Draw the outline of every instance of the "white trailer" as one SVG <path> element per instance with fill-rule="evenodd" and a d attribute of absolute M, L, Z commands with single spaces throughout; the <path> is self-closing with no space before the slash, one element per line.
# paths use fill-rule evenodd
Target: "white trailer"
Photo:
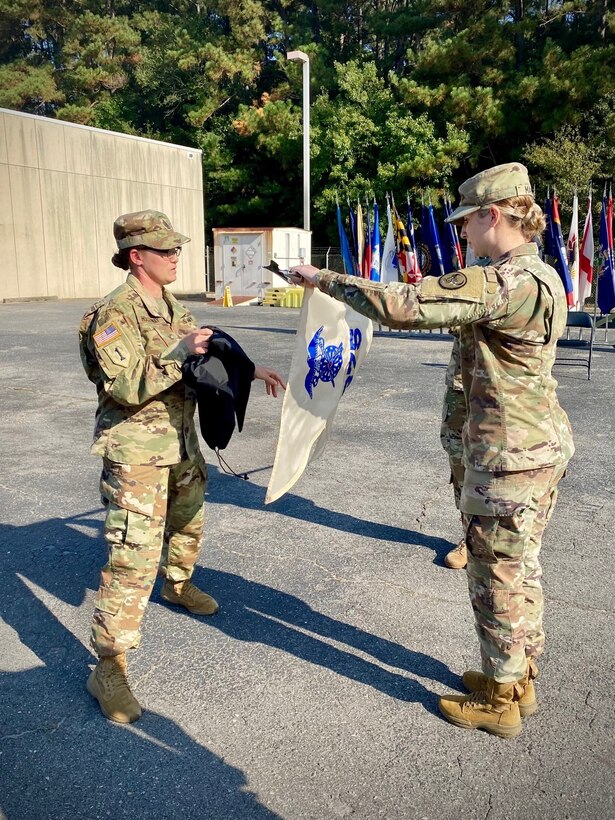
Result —
<path fill-rule="evenodd" d="M 297 228 L 274 227 L 276 228 L 213 228 L 213 234 L 215 277 L 215 296 L 221 299 L 225 287 L 230 286 L 232 297 L 248 297 L 260 299 L 265 289 L 271 285 L 287 287 L 287 282 L 264 268 L 273 258 L 281 269 L 287 269 L 294 265 L 309 263 L 311 259 L 311 232 Z"/>

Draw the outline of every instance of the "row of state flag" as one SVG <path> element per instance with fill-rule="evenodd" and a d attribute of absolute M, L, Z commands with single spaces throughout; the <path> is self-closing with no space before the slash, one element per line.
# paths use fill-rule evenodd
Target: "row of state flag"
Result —
<path fill-rule="evenodd" d="M 407 196 L 405 214 L 400 214 L 392 196 L 386 195 L 386 232 L 383 246 L 378 205 L 375 199 L 371 208 L 366 204 L 365 214 L 359 201 L 355 209 L 348 201 L 348 221 L 350 237 L 347 233 L 341 208 L 337 202 L 337 220 L 343 264 L 345 273 L 385 283 L 394 282 L 417 283 L 423 276 L 434 275 L 439 276 L 472 264 L 471 250 L 464 261 L 457 228 L 445 222 L 442 241 L 432 203 L 421 202 L 420 217 L 416 231 L 410 200 Z M 598 304 L 603 314 L 615 309 L 615 262 L 613 246 L 613 192 L 605 186 L 600 217 L 598 252 L 596 257 L 593 229 L 591 187 L 589 194 L 583 232 L 579 243 L 579 207 L 577 194 L 573 198 L 571 222 L 567 241 L 564 240 L 559 210 L 560 204 L 557 194 L 548 192 L 545 204 L 546 228 L 543 251 L 544 259 L 556 269 L 563 282 L 569 308 L 580 310 L 591 293 L 594 269 L 598 272 L 597 292 Z M 452 213 L 452 204 L 446 196 L 443 205 L 444 219 Z"/>

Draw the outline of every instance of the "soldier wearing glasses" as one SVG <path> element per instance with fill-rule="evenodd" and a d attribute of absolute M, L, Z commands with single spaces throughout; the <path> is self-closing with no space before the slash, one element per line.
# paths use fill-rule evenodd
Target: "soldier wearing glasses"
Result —
<path fill-rule="evenodd" d="M 204 524 L 203 503 L 208 471 L 199 447 L 194 424 L 195 397 L 182 381 L 182 363 L 191 354 L 206 354 L 212 329 L 198 328 L 192 316 L 165 287 L 177 278 L 177 265 L 182 248 L 190 239 L 174 230 L 166 214 L 151 210 L 119 216 L 113 228 L 118 250 L 111 260 L 116 267 L 130 271 L 125 282 L 87 311 L 80 325 L 80 347 L 83 364 L 89 379 L 95 383 L 99 394 L 92 453 L 102 456 L 101 494 L 106 508 L 105 533 L 110 559 L 103 568 L 95 605 L 91 643 L 100 660 L 88 680 L 88 690 L 98 701 L 105 717 L 126 724 L 138 720 L 142 711 L 128 684 L 125 651 L 139 646 L 141 622 L 159 569 L 165 577 L 161 598 L 198 615 L 214 615 L 219 607 L 214 598 L 197 588 L 190 580 L 198 557 Z M 254 377 L 264 381 L 268 393 L 275 395 L 284 381 L 273 371 L 257 366 Z"/>
<path fill-rule="evenodd" d="M 465 729 L 481 729 L 505 739 L 521 733 L 522 719 L 538 710 L 534 681 L 538 674 L 537 660 L 545 649 L 540 557 L 542 537 L 555 507 L 559 485 L 574 450 L 569 420 L 557 400 L 555 379 L 551 375 L 558 340 L 566 325 L 567 306 L 562 282 L 555 270 L 541 261 L 533 238 L 545 230 L 545 217 L 535 201 L 526 167 L 513 162 L 486 169 L 460 185 L 461 203 L 446 220 L 460 225 L 474 255 L 490 260 L 483 266 L 475 265 L 438 277 L 425 277 L 420 284 L 382 284 L 305 266 L 292 269 L 308 286 L 315 287 L 381 323 L 397 328 L 459 327 L 460 372 L 467 411 L 462 433 L 463 478 L 459 501 L 465 528 L 468 585 L 481 652 L 482 670 L 467 670 L 462 679 L 469 695 L 445 695 L 439 699 L 439 710 L 450 723 Z"/>

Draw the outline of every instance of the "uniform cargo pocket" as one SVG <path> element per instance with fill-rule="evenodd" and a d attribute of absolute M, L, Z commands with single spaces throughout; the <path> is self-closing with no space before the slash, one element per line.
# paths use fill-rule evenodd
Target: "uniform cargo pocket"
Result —
<path fill-rule="evenodd" d="M 168 471 L 160 467 L 152 467 L 148 465 L 136 465 L 120 464 L 104 459 L 100 483 L 100 492 L 103 497 L 116 506 L 150 517 L 154 514 L 156 504 L 166 506 Z"/>
<path fill-rule="evenodd" d="M 492 612 L 496 615 L 507 615 L 510 611 L 510 593 L 506 590 L 493 589 L 491 592 L 491 600 Z"/>
<path fill-rule="evenodd" d="M 113 615 L 117 615 L 120 611 L 122 607 L 124 598 L 124 591 L 120 588 L 112 586 L 108 587 L 101 587 L 98 591 L 95 602 L 95 609 Z"/>
<path fill-rule="evenodd" d="M 531 504 L 534 486 L 523 474 L 502 474 L 484 473 L 474 470 L 466 470 L 461 497 L 461 511 L 470 515 L 494 517 L 511 517 L 517 514 L 522 514 Z"/>

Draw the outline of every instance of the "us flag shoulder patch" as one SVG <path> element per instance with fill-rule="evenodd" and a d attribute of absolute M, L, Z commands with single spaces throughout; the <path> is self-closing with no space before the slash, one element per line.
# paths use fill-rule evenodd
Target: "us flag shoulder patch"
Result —
<path fill-rule="evenodd" d="M 93 340 L 97 348 L 102 348 L 121 337 L 121 333 L 117 327 L 112 321 L 106 325 L 93 336 Z"/>

